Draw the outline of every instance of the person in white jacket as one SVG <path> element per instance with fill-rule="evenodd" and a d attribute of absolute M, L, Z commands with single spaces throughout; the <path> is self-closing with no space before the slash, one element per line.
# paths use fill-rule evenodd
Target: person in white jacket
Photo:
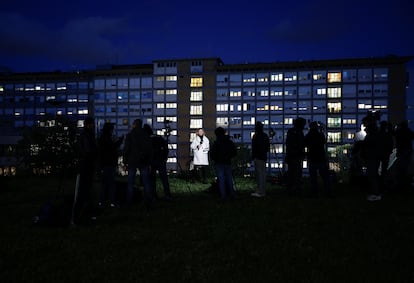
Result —
<path fill-rule="evenodd" d="M 193 159 L 194 169 L 196 173 L 201 172 L 201 179 L 203 183 L 207 183 L 206 174 L 206 168 L 209 164 L 209 154 L 210 146 L 209 139 L 205 136 L 205 132 L 201 127 L 196 131 L 196 135 L 192 142 L 190 146 L 193 153 Z"/>

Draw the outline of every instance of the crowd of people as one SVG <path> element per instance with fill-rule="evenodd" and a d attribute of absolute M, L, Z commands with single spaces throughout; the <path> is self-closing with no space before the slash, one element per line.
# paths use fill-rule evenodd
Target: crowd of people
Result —
<path fill-rule="evenodd" d="M 128 179 L 125 199 L 127 204 L 133 204 L 137 170 L 143 187 L 143 202 L 148 209 L 157 197 L 156 186 L 157 171 L 165 194 L 162 198 L 168 201 L 172 200 L 166 165 L 168 157 L 168 142 L 164 137 L 154 134 L 150 126 L 143 123 L 141 119 L 134 120 L 131 131 L 124 137 L 113 138 L 114 124 L 105 122 L 99 137 L 95 138 L 95 120 L 89 117 L 84 120 L 84 129 L 79 138 L 79 169 L 73 209 L 73 223 L 79 222 L 82 217 L 89 217 L 92 210 L 92 198 L 91 190 L 94 176 L 98 165 L 102 178 L 102 186 L 99 202 L 100 206 L 118 207 L 116 192 L 116 171 L 120 149 L 123 142 L 122 160 L 128 174 Z M 396 192 L 410 186 L 408 170 L 411 160 L 413 133 L 409 128 L 407 122 L 401 122 L 395 130 L 385 121 L 379 122 L 379 118 L 369 114 L 363 121 L 365 128 L 363 138 L 357 138 L 352 151 L 353 169 L 365 173 L 369 186 L 368 201 L 378 201 L 386 191 Z M 305 136 L 304 131 L 307 121 L 303 118 L 299 117 L 294 120 L 293 125 L 287 132 L 285 162 L 287 166 L 286 187 L 289 195 L 295 196 L 302 191 L 303 162 L 307 159 L 309 171 L 311 196 L 323 195 L 333 197 L 332 187 L 330 183 L 328 158 L 326 151 L 326 138 L 323 125 L 317 121 L 309 122 L 309 129 Z M 232 167 L 232 160 L 237 154 L 237 148 L 224 129 L 218 126 L 215 130 L 215 140 L 211 144 L 203 129 L 198 129 L 190 145 L 193 157 L 193 171 L 202 183 L 207 184 L 207 170 L 210 160 L 214 162 L 215 171 L 220 199 L 224 201 L 236 198 L 235 194 Z M 266 197 L 266 163 L 270 153 L 271 140 L 265 132 L 263 123 L 257 121 L 251 143 L 251 157 L 254 164 L 256 184 L 252 197 L 261 198 Z M 395 169 L 394 182 L 390 183 L 390 170 L 393 164 Z M 323 181 L 322 191 L 318 187 L 319 175 Z M 390 160 L 393 151 L 397 151 L 394 159 Z"/>

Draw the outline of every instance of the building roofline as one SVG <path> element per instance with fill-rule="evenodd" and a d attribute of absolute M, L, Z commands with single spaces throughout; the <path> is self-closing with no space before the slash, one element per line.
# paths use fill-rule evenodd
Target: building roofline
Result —
<path fill-rule="evenodd" d="M 95 69 L 72 71 L 31 72 L 13 73 L 14 72 L 0 74 L 0 79 L 9 80 L 23 80 L 27 81 L 34 80 L 38 80 L 43 78 L 48 79 L 58 79 L 67 78 L 88 79 L 89 76 L 104 75 L 109 73 L 113 74 L 137 73 L 151 73 L 153 70 L 153 64 L 159 62 L 168 62 L 217 60 L 218 64 L 218 71 L 232 70 L 261 69 L 310 69 L 331 67 L 336 67 L 341 68 L 349 66 L 379 66 L 399 64 L 405 64 L 413 60 L 414 56 L 405 56 L 390 55 L 382 57 L 348 58 L 315 60 L 293 61 L 260 62 L 252 63 L 225 64 L 219 57 L 200 58 L 162 59 L 153 60 L 151 64 L 136 64 L 114 65 L 97 65 Z"/>
<path fill-rule="evenodd" d="M 309 69 L 329 67 L 331 68 L 336 66 L 340 67 L 353 66 L 366 66 L 402 64 L 408 63 L 410 61 L 414 59 L 414 56 L 399 56 L 389 55 L 391 56 L 379 57 L 353 58 L 333 59 L 316 60 L 296 61 L 282 61 L 262 63 L 259 62 L 255 63 L 233 64 L 224 65 L 220 66 L 220 70 L 233 69 L 247 69 L 252 68 L 275 69 Z"/>

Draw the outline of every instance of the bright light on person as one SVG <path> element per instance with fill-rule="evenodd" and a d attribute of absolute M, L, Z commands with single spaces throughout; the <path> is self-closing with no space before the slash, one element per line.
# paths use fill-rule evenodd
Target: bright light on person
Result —
<path fill-rule="evenodd" d="M 361 141 L 365 139 L 366 133 L 365 131 L 366 127 L 362 124 L 361 123 L 360 131 L 358 131 L 355 135 L 355 141 Z"/>

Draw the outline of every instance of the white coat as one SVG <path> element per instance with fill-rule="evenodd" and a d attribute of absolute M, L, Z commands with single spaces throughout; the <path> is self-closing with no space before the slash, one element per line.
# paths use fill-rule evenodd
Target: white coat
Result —
<path fill-rule="evenodd" d="M 209 161 L 208 154 L 210 145 L 209 144 L 209 140 L 204 134 L 203 138 L 203 142 L 201 144 L 201 138 L 197 135 L 193 140 L 190 146 L 193 151 L 193 157 L 194 155 L 193 164 L 196 165 L 209 165 Z"/>

